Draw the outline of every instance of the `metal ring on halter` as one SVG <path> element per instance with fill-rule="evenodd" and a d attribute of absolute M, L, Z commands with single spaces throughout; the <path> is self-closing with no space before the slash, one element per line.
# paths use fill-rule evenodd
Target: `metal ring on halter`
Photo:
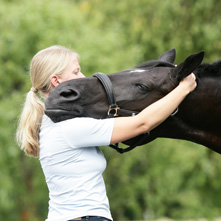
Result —
<path fill-rule="evenodd" d="M 37 93 L 38 91 L 39 90 L 33 87 L 32 86 L 30 90 L 34 93 Z"/>
<path fill-rule="evenodd" d="M 115 105 L 110 105 L 109 108 L 108 113 L 108 117 L 110 115 L 115 117 L 118 116 L 118 111 L 120 108 L 119 109 L 118 105 L 114 104 Z"/>

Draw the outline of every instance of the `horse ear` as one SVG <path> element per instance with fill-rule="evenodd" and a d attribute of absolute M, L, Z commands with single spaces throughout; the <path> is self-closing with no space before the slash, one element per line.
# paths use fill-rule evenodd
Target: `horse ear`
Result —
<path fill-rule="evenodd" d="M 164 67 L 162 66 L 169 67 L 174 67 L 173 63 L 175 59 L 176 55 L 176 51 L 174 48 L 170 50 L 163 53 L 158 59 L 159 60 L 155 60 L 147 61 L 136 66 L 135 68 L 139 68 L 152 67 Z"/>
<path fill-rule="evenodd" d="M 165 52 L 160 56 L 158 60 L 163 61 L 170 63 L 174 63 L 176 56 L 176 52 L 175 48 L 174 48 L 170 50 Z"/>
<path fill-rule="evenodd" d="M 186 60 L 175 68 L 175 73 L 174 71 L 175 77 L 178 81 L 179 82 L 194 71 L 201 63 L 204 57 L 204 51 L 201 51 L 201 52 L 193 54 L 186 58 Z"/>

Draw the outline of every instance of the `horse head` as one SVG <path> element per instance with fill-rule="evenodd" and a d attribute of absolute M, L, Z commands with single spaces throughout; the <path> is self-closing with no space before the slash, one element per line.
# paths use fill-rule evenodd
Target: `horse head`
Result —
<path fill-rule="evenodd" d="M 175 59 L 176 53 L 175 49 L 171 50 L 166 52 L 161 55 L 158 60 L 148 61 L 134 68 L 108 75 L 112 83 L 117 102 L 119 106 L 130 108 L 133 110 L 141 111 L 145 106 L 150 104 L 162 97 L 178 85 L 179 81 L 189 74 L 202 62 L 203 52 L 189 56 L 184 62 L 176 67 L 173 63 Z M 53 89 L 49 97 L 46 101 L 46 113 L 53 121 L 57 122 L 66 119 L 82 116 L 100 118 L 105 118 L 108 107 L 107 100 L 102 86 L 98 80 L 92 77 L 88 77 L 86 78 L 78 79 L 65 82 Z M 142 102 L 135 102 L 133 105 L 134 100 Z"/>
<path fill-rule="evenodd" d="M 108 75 L 112 85 L 117 105 L 121 108 L 136 112 L 143 110 L 147 106 L 163 97 L 177 86 L 181 80 L 191 73 L 197 70 L 203 60 L 204 52 L 195 53 L 186 58 L 182 63 L 177 66 L 173 65 L 177 52 L 173 49 L 162 54 L 158 60 L 148 61 L 136 67 Z M 46 109 L 45 113 L 55 122 L 57 122 L 75 117 L 81 117 L 106 118 L 109 105 L 105 90 L 103 86 L 97 78 L 93 77 L 78 79 L 64 82 L 52 90 L 46 102 Z M 201 133 L 201 128 L 197 128 L 197 120 L 193 119 L 197 116 L 199 110 L 195 109 L 196 113 L 192 116 L 192 106 L 194 106 L 194 98 L 198 96 L 197 91 L 202 91 L 197 89 L 191 93 L 179 107 L 179 112 L 174 116 L 169 118 L 163 123 L 152 131 L 149 137 L 143 143 L 147 143 L 159 137 L 164 137 L 188 140 L 205 145 L 203 138 L 198 139 L 196 134 L 200 133 L 200 137 L 205 137 L 205 131 Z M 206 142 L 206 145 L 213 149 L 215 148 Z M 125 142 L 130 144 L 131 140 Z M 201 80 L 197 76 L 197 81 Z M 185 117 L 189 114 L 189 117 Z M 200 89 L 201 87 L 199 82 Z"/>

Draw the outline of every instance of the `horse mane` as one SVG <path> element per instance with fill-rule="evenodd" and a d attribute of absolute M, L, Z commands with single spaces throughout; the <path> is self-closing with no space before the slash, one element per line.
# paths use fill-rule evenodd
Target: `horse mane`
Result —
<path fill-rule="evenodd" d="M 210 76 L 217 77 L 221 76 L 221 60 L 219 60 L 211 64 L 207 63 L 205 63 L 201 64 L 199 67 L 198 66 L 194 72 L 195 75 L 199 77 L 208 77 Z"/>

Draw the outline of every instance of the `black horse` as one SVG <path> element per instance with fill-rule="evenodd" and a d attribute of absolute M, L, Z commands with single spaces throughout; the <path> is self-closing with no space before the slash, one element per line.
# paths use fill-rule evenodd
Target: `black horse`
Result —
<path fill-rule="evenodd" d="M 145 135 L 145 137 L 139 145 L 148 143 L 159 137 L 179 139 L 191 141 L 205 146 L 221 154 L 221 62 L 220 60 L 212 64 L 201 64 L 204 56 L 203 52 L 190 55 L 185 61 L 177 66 L 173 65 L 176 55 L 175 48 L 162 54 L 158 60 L 149 61 L 134 68 L 112 74 L 107 75 L 112 83 L 113 91 L 116 100 L 116 104 L 121 108 L 118 112 L 122 109 L 126 109 L 136 113 L 164 96 L 177 86 L 181 80 L 192 72 L 196 75 L 198 85 L 194 92 L 188 95 L 178 108 L 177 113 L 171 116 L 159 126 L 151 131 L 149 135 Z M 89 77 L 65 82 L 54 88 L 46 101 L 46 109 L 45 113 L 55 122 L 81 116 L 97 118 L 106 118 L 109 107 L 107 96 L 104 87 L 96 77 Z M 141 139 L 144 135 L 124 142 L 129 145 L 134 142 Z"/>

